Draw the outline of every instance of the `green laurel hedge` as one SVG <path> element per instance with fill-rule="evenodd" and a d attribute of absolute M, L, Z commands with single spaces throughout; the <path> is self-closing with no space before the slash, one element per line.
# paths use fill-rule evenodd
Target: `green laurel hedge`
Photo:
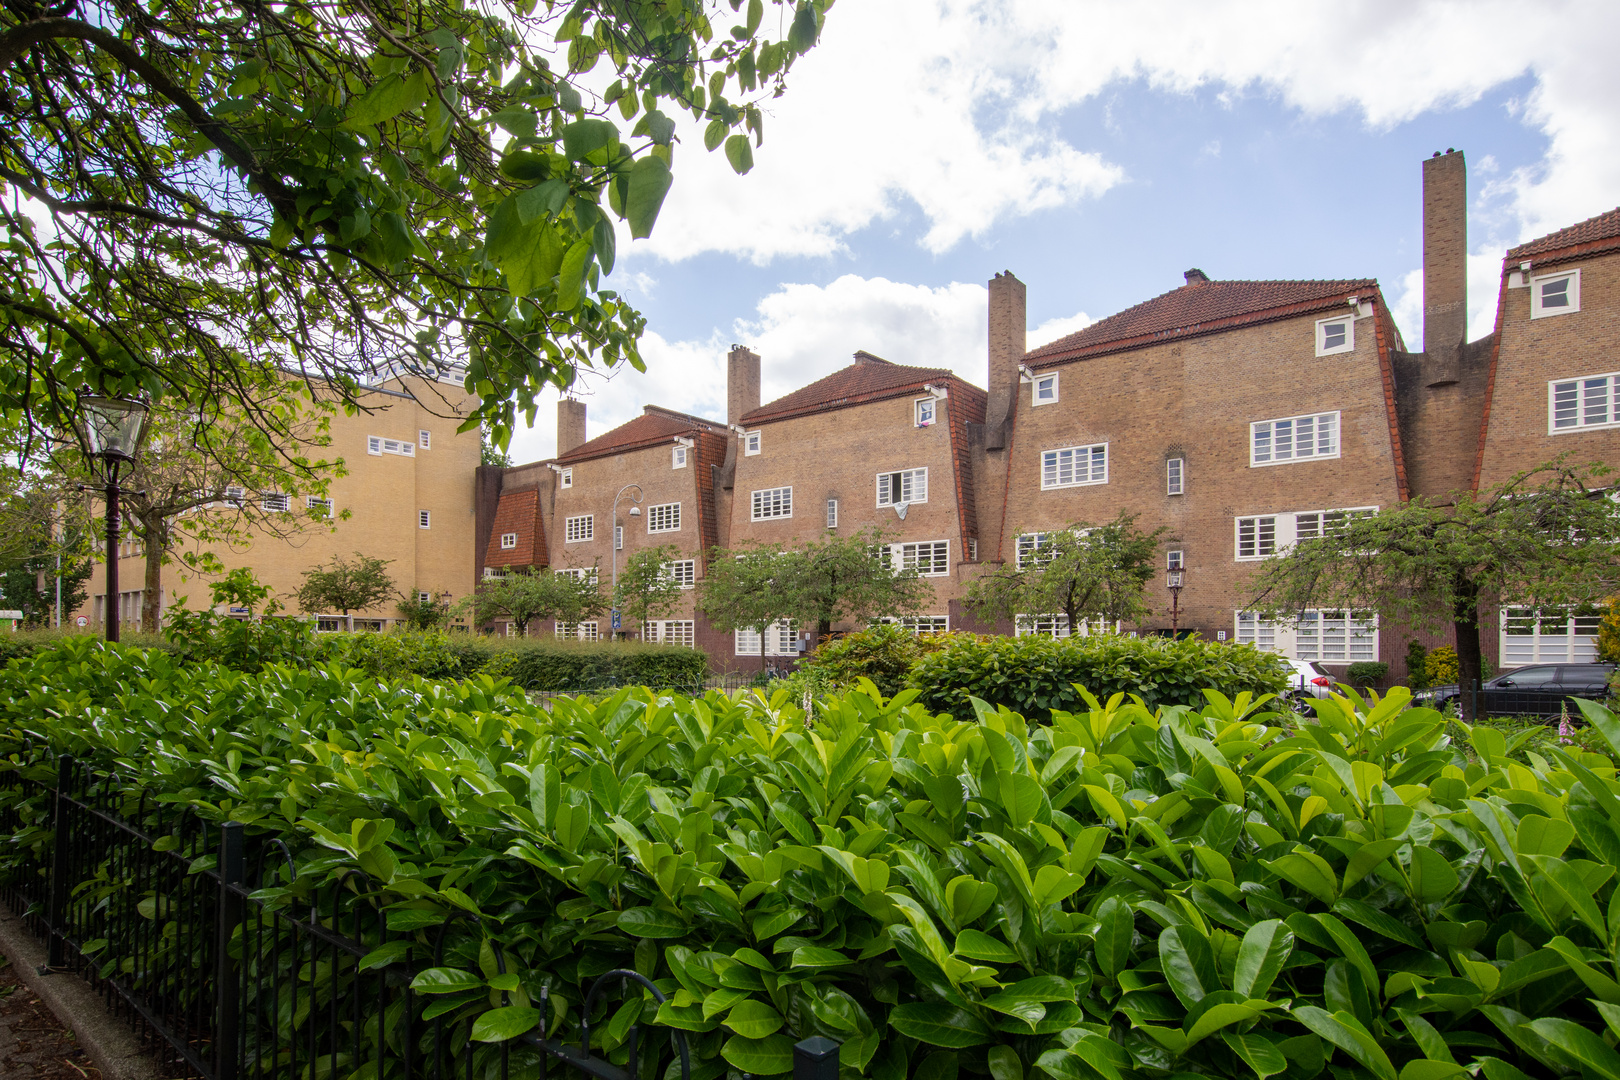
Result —
<path fill-rule="evenodd" d="M 629 1024 L 654 1021 L 689 1032 L 698 1080 L 788 1072 L 796 1038 L 836 1038 L 846 1076 L 888 1080 L 956 1078 L 1394 1080 L 1620 1079 L 1620 882 L 1620 788 L 1612 758 L 1477 727 L 1454 745 L 1438 712 L 1408 707 L 1408 692 L 1317 701 L 1318 722 L 1302 726 L 1249 695 L 1205 694 L 1201 707 L 1090 703 L 1039 725 L 979 702 L 968 722 L 926 710 L 912 690 L 886 701 L 858 692 L 822 700 L 808 719 L 787 695 L 688 698 L 627 689 L 598 699 L 558 700 L 549 713 L 492 681 L 368 683 L 337 667 L 239 672 L 75 641 L 0 671 L 0 766 L 48 778 L 54 750 L 143 781 L 147 793 L 288 841 L 300 866 L 297 884 L 263 894 L 280 903 L 357 868 L 372 882 L 351 901 L 385 910 L 396 939 L 375 961 L 414 956 L 416 1005 L 478 1023 L 472 1037 L 488 1046 L 542 1022 L 554 1034 L 597 972 L 633 965 L 669 994 L 596 1017 L 597 1049 L 624 1063 Z M 40 806 L 22 807 L 39 825 L 0 850 L 0 871 L 51 840 Z M 665 1040 L 642 1040 L 643 1078 L 669 1075 Z M 1597 705 L 1582 708 L 1611 747 L 1620 742 L 1620 719 Z M 421 970 L 441 924 L 457 918 L 444 965 Z"/>

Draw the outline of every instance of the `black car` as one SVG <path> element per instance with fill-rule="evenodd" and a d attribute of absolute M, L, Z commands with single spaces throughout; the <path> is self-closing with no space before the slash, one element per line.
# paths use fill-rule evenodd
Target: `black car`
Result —
<path fill-rule="evenodd" d="M 1569 714 L 1577 719 L 1583 715 L 1571 699 L 1578 697 L 1601 702 L 1607 696 L 1609 680 L 1617 667 L 1613 663 L 1529 665 L 1503 673 L 1483 683 L 1481 700 L 1477 711 L 1487 715 L 1508 716 L 1559 716 L 1567 701 Z M 1458 685 L 1443 685 L 1430 688 L 1417 695 L 1419 703 L 1441 708 L 1448 703 L 1458 703 L 1461 695 Z"/>

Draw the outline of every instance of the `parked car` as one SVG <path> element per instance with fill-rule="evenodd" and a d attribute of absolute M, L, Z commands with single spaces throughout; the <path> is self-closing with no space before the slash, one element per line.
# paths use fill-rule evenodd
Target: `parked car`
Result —
<path fill-rule="evenodd" d="M 1567 703 L 1569 714 L 1578 717 L 1582 715 L 1572 699 L 1576 697 L 1600 701 L 1607 697 L 1609 681 L 1617 665 L 1605 663 L 1526 666 L 1502 673 L 1482 683 L 1478 710 L 1486 715 L 1511 716 L 1559 716 Z M 1415 703 L 1441 708 L 1448 704 L 1460 702 L 1461 690 L 1455 683 L 1428 688 L 1414 696 Z"/>
<path fill-rule="evenodd" d="M 1278 656 L 1279 660 L 1289 671 L 1289 688 L 1285 695 L 1305 712 L 1314 712 L 1302 703 L 1308 698 L 1325 698 L 1331 694 L 1336 681 L 1333 675 L 1316 662 L 1294 660 Z"/>

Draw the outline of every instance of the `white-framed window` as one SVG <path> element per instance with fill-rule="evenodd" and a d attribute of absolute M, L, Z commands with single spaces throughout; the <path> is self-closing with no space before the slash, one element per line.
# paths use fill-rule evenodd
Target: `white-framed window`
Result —
<path fill-rule="evenodd" d="M 678 532 L 681 528 L 681 502 L 674 503 L 649 506 L 647 510 L 647 533 Z"/>
<path fill-rule="evenodd" d="M 1016 561 L 1017 569 L 1022 570 L 1042 565 L 1050 556 L 1042 557 L 1040 553 L 1042 549 L 1049 546 L 1052 534 L 1043 532 L 1018 535 L 1016 543 Z"/>
<path fill-rule="evenodd" d="M 1175 496 L 1184 495 L 1184 478 L 1185 470 L 1183 458 L 1178 457 L 1166 459 L 1166 470 L 1167 495 Z"/>
<path fill-rule="evenodd" d="M 687 467 L 688 449 L 686 446 L 677 445 L 672 450 L 672 469 L 683 469 Z"/>
<path fill-rule="evenodd" d="M 1067 614 L 1058 613 L 1045 615 L 1017 615 L 1015 619 L 1015 636 L 1025 636 L 1038 635 L 1064 639 L 1070 635 L 1069 621 Z"/>
<path fill-rule="evenodd" d="M 788 487 L 754 490 L 751 495 L 751 520 L 757 521 L 792 517 L 792 487 Z"/>
<path fill-rule="evenodd" d="M 838 499 L 828 499 L 826 506 L 826 528 L 835 530 L 838 526 Z"/>
<path fill-rule="evenodd" d="M 588 621 L 575 624 L 571 623 L 557 622 L 554 635 L 558 638 L 592 642 L 599 640 L 598 625 L 596 621 Z"/>
<path fill-rule="evenodd" d="M 316 496 L 306 496 L 306 510 L 315 511 L 317 516 L 329 518 L 333 516 L 334 508 L 333 500 L 329 498 L 323 498 Z"/>
<path fill-rule="evenodd" d="M 1597 638 L 1603 616 L 1596 612 L 1574 614 L 1564 609 L 1539 609 L 1531 607 L 1504 607 L 1500 613 L 1500 658 L 1503 667 L 1542 663 L 1592 663 L 1597 661 Z"/>
<path fill-rule="evenodd" d="M 1289 463 L 1299 461 L 1337 458 L 1340 454 L 1340 412 L 1334 412 L 1276 419 L 1251 423 L 1251 467 Z"/>
<path fill-rule="evenodd" d="M 289 512 L 291 506 L 291 499 L 289 495 L 282 493 L 268 492 L 261 495 L 261 509 L 266 512 L 277 513 Z"/>
<path fill-rule="evenodd" d="M 1377 513 L 1376 506 L 1343 509 L 1235 517 L 1235 558 L 1240 561 L 1263 559 L 1285 551 L 1297 541 L 1331 536 L 1341 531 L 1354 519 Z"/>
<path fill-rule="evenodd" d="M 1315 325 L 1316 356 L 1325 356 L 1354 351 L 1354 314 L 1345 315 L 1317 321 Z"/>
<path fill-rule="evenodd" d="M 1310 609 L 1302 612 L 1297 619 L 1279 619 L 1248 611 L 1234 612 L 1237 643 L 1254 645 L 1257 649 L 1299 660 L 1334 662 L 1377 661 L 1379 650 L 1378 621 L 1375 613 L 1360 611 Z"/>
<path fill-rule="evenodd" d="M 652 620 L 647 623 L 646 640 L 657 643 L 690 647 L 695 646 L 695 620 Z"/>
<path fill-rule="evenodd" d="M 1620 427 L 1620 372 L 1568 380 L 1549 382 L 1549 435 L 1589 428 Z"/>
<path fill-rule="evenodd" d="M 570 468 L 562 469 L 559 475 L 560 487 L 566 489 L 573 487 L 573 470 Z"/>
<path fill-rule="evenodd" d="M 936 414 L 936 399 L 932 397 L 925 397 L 914 401 L 915 427 L 921 427 L 931 426 L 935 422 Z"/>
<path fill-rule="evenodd" d="M 565 543 L 583 542 L 594 539 L 594 517 L 590 514 L 565 517 Z"/>
<path fill-rule="evenodd" d="M 414 456 L 415 447 L 412 442 L 372 436 L 367 436 L 367 452 L 371 455 L 383 455 Z"/>
<path fill-rule="evenodd" d="M 1043 489 L 1107 483 L 1107 443 L 1084 446 L 1069 447 L 1046 451 L 1042 455 L 1041 485 Z"/>
<path fill-rule="evenodd" d="M 761 433 L 758 431 L 747 432 L 743 435 L 744 449 L 745 456 L 751 456 L 758 455 L 761 451 Z"/>
<path fill-rule="evenodd" d="M 245 505 L 245 488 L 239 485 L 230 485 L 226 487 L 224 495 L 224 501 L 239 508 Z"/>
<path fill-rule="evenodd" d="M 978 542 L 977 538 L 970 537 L 967 541 L 968 549 L 968 561 L 973 562 L 978 562 Z"/>
<path fill-rule="evenodd" d="M 1059 374 L 1055 372 L 1035 377 L 1031 382 L 1032 406 L 1037 406 L 1054 403 L 1059 400 Z"/>
<path fill-rule="evenodd" d="M 927 468 L 921 468 L 878 474 L 876 479 L 877 507 L 927 503 Z"/>
<path fill-rule="evenodd" d="M 423 450 L 431 449 L 431 431 L 424 429 L 419 429 L 418 444 Z"/>
<path fill-rule="evenodd" d="M 431 529 L 431 510 L 419 510 L 419 529 Z"/>
<path fill-rule="evenodd" d="M 770 624 L 766 629 L 763 642 L 763 656 L 797 655 L 797 623 L 791 619 Z M 740 656 L 757 656 L 762 654 L 762 643 L 760 634 L 753 630 L 739 629 L 734 632 L 734 653 Z"/>
<path fill-rule="evenodd" d="M 945 615 L 929 616 L 886 617 L 881 622 L 897 625 L 918 635 L 940 634 L 949 632 L 949 617 Z"/>
<path fill-rule="evenodd" d="M 569 576 L 580 581 L 586 581 L 595 586 L 598 580 L 598 572 L 596 566 L 582 568 L 566 568 L 555 571 L 557 573 Z"/>
<path fill-rule="evenodd" d="M 1181 570 L 1185 569 L 1184 551 L 1178 549 L 1176 550 L 1171 550 L 1167 552 L 1167 570 Z"/>
<path fill-rule="evenodd" d="M 614 550 L 623 550 L 624 544 L 624 527 L 621 525 L 614 527 Z"/>
<path fill-rule="evenodd" d="M 1534 276 L 1530 279 L 1531 287 L 1531 319 L 1572 313 L 1580 310 L 1580 271 L 1576 269 L 1552 274 Z"/>
<path fill-rule="evenodd" d="M 507 532 L 500 535 L 500 546 L 502 550 L 511 550 L 516 549 L 518 542 L 518 534 L 515 532 Z"/>
<path fill-rule="evenodd" d="M 695 560 L 676 560 L 663 564 L 663 569 L 665 576 L 675 581 L 681 589 L 695 588 Z"/>
<path fill-rule="evenodd" d="M 431 594 L 427 591 L 418 591 L 417 598 L 419 603 L 429 603 L 431 600 Z"/>
<path fill-rule="evenodd" d="M 899 569 L 914 569 L 919 576 L 944 576 L 950 573 L 949 540 L 926 542 L 891 544 L 885 553 L 889 565 Z"/>
<path fill-rule="evenodd" d="M 508 576 L 508 572 L 506 568 L 502 567 L 484 566 L 481 577 L 485 580 L 498 580 L 503 579 Z"/>

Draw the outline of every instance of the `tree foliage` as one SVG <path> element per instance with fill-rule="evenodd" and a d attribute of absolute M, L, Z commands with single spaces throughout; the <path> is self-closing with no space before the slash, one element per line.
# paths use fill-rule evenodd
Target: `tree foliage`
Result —
<path fill-rule="evenodd" d="M 679 556 L 679 549 L 672 545 L 663 545 L 633 553 L 619 571 L 612 604 L 622 612 L 622 621 L 643 626 L 651 620 L 667 618 L 675 609 L 684 590 L 670 572 L 669 563 Z"/>
<path fill-rule="evenodd" d="M 351 612 L 374 609 L 396 593 L 396 585 L 386 569 L 391 560 L 366 556 L 357 551 L 352 561 L 335 555 L 329 564 L 320 564 L 305 572 L 304 580 L 294 596 L 302 611 L 313 614 L 339 611 L 347 618 Z"/>
<path fill-rule="evenodd" d="M 1066 614 L 1071 631 L 1079 628 L 1082 619 L 1095 618 L 1108 625 L 1118 622 L 1136 623 L 1153 612 L 1143 595 L 1144 587 L 1157 571 L 1159 538 L 1168 531 L 1164 526 L 1147 533 L 1135 527 L 1135 515 L 1122 510 L 1114 521 L 1096 526 L 1078 522 L 1062 530 L 1040 533 L 1034 551 L 1021 568 L 1015 561 L 973 581 L 964 604 L 986 622 L 1013 618 L 1021 614 Z"/>
<path fill-rule="evenodd" d="M 815 44 L 829 0 L 749 0 L 739 14 L 701 0 L 511 0 L 472 5 L 442 0 L 377 5 L 323 0 L 286 4 L 169 5 L 143 0 L 70 0 L 54 7 L 23 0 L 1 11 L 0 199 L 0 410 L 66 428 L 76 390 L 175 396 L 193 403 L 232 397 L 279 369 L 352 393 L 360 380 L 406 371 L 434 380 L 451 371 L 483 400 L 478 413 L 500 446 L 546 385 L 568 386 L 583 365 L 636 365 L 643 318 L 602 282 L 616 263 L 617 217 L 635 238 L 649 235 L 671 182 L 681 114 L 742 173 L 763 137 L 762 101 L 783 92 L 792 62 Z"/>
<path fill-rule="evenodd" d="M 550 619 L 572 623 L 601 614 L 605 607 L 594 568 L 590 574 L 577 575 L 543 568 L 538 570 L 509 572 L 505 576 L 482 580 L 473 594 L 462 601 L 461 610 L 471 612 L 474 625 L 483 625 L 498 617 L 508 617 L 516 626 L 520 635 L 526 636 L 531 621 Z"/>
<path fill-rule="evenodd" d="M 1561 459 L 1520 474 L 1486 492 L 1464 492 L 1447 504 L 1417 500 L 1364 517 L 1349 518 L 1325 537 L 1302 541 L 1262 566 L 1250 583 L 1248 607 L 1287 618 L 1309 609 L 1367 609 L 1419 629 L 1437 630 L 1449 624 L 1455 635 L 1458 676 L 1466 686 L 1482 676 L 1480 634 L 1483 613 L 1499 602 L 1555 609 L 1600 601 L 1616 584 L 1615 543 L 1620 540 L 1620 506 L 1602 490 L 1603 466 L 1573 467 Z"/>

